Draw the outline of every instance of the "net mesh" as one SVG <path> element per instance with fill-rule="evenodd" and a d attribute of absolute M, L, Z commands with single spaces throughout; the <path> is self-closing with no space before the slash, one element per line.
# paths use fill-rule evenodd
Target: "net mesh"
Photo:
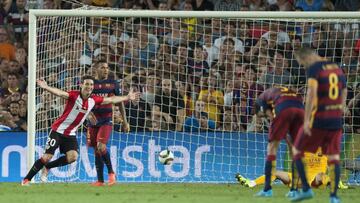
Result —
<path fill-rule="evenodd" d="M 346 122 L 342 157 L 344 161 L 343 180 L 351 182 L 359 181 L 352 172 L 355 161 L 360 154 L 358 133 L 360 132 L 358 100 L 352 99 L 359 93 L 358 76 L 359 67 L 358 48 L 355 40 L 359 38 L 359 20 L 349 19 L 336 20 L 316 19 L 300 19 L 288 21 L 276 19 L 223 19 L 207 17 L 201 18 L 154 18 L 59 17 L 37 17 L 37 78 L 44 78 L 49 85 L 65 90 L 78 89 L 81 76 L 86 74 L 97 75 L 92 63 L 101 60 L 107 60 L 110 68 L 109 77 L 120 81 L 121 91 L 125 94 L 132 88 L 142 92 L 140 103 L 125 103 L 126 120 L 130 125 L 130 133 L 122 133 L 124 122 L 119 111 L 119 106 L 114 106 L 114 128 L 108 145 L 116 173 L 120 181 L 170 181 L 225 182 L 234 181 L 234 174 L 238 172 L 247 177 L 252 178 L 262 174 L 267 143 L 268 121 L 254 117 L 254 103 L 258 95 L 266 89 L 275 85 L 291 85 L 297 87 L 299 92 L 304 95 L 306 79 L 305 72 L 296 61 L 293 54 L 295 50 L 302 46 L 308 46 L 316 49 L 319 54 L 339 64 L 346 73 L 350 95 L 348 103 L 353 103 L 345 118 Z M 86 126 L 79 131 L 80 158 L 70 166 L 51 170 L 49 181 L 91 181 L 96 179 L 93 151 L 85 146 Z M 36 143 L 38 155 L 42 154 L 51 123 L 63 112 L 64 101 L 36 88 Z M 157 152 L 167 148 L 175 152 L 175 160 L 173 166 L 161 166 L 157 160 Z M 286 144 L 280 145 L 277 168 L 287 171 L 289 164 Z"/>

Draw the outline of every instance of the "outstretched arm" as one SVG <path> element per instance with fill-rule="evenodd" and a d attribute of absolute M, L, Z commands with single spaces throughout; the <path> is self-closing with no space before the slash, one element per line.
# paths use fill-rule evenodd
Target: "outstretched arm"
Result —
<path fill-rule="evenodd" d="M 127 96 L 117 96 L 107 97 L 103 100 L 102 104 L 111 104 L 109 103 L 115 104 L 130 100 L 133 101 L 139 101 L 141 92 L 133 92 L 132 88 Z"/>
<path fill-rule="evenodd" d="M 38 86 L 43 89 L 57 96 L 67 99 L 69 98 L 69 94 L 66 92 L 57 88 L 48 86 L 45 80 L 39 79 L 37 81 Z"/>

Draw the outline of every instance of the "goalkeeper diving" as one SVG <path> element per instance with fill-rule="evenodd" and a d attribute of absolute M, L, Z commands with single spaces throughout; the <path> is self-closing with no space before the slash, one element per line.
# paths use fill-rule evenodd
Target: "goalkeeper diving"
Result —
<path fill-rule="evenodd" d="M 314 153 L 304 152 L 304 162 L 307 167 L 307 171 L 306 175 L 309 182 L 313 188 L 324 188 L 330 184 L 330 178 L 327 172 L 327 157 L 323 155 L 320 147 L 317 152 L 313 154 Z M 244 186 L 252 188 L 258 185 L 263 185 L 265 182 L 265 175 L 261 176 L 253 180 L 248 179 L 239 174 L 236 174 L 236 178 L 239 183 Z M 292 173 L 287 172 L 278 170 L 271 176 L 271 180 L 274 181 L 277 179 L 281 181 L 284 184 L 290 187 L 292 182 Z M 340 180 L 339 185 L 339 189 L 348 189 L 348 186 L 343 184 Z M 300 179 L 295 181 L 295 187 L 300 187 L 301 183 Z"/>

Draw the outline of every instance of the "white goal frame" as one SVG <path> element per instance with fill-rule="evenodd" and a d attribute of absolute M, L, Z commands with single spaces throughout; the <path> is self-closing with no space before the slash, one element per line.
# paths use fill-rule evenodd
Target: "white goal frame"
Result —
<path fill-rule="evenodd" d="M 168 11 L 146 10 L 40 10 L 42 9 L 36 10 L 32 9 L 29 13 L 29 56 L 28 65 L 29 69 L 28 82 L 28 122 L 27 145 L 27 169 L 31 168 L 35 160 L 35 140 L 36 118 L 36 104 L 35 100 L 36 94 L 36 58 L 37 54 L 36 43 L 37 36 L 36 29 L 36 19 L 40 16 L 66 16 L 99 17 L 167 17 L 178 18 L 193 17 L 200 18 L 204 17 L 221 18 L 232 18 L 265 19 L 278 19 L 286 20 L 306 18 L 307 19 L 360 19 L 360 12 L 265 12 L 261 11 L 254 12 L 206 11 Z"/>

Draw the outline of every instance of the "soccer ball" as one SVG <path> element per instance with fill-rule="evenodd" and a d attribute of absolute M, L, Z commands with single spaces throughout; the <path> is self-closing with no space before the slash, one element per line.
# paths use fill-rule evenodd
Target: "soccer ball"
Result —
<path fill-rule="evenodd" d="M 160 163 L 164 164 L 165 165 L 169 165 L 173 162 L 174 158 L 174 156 L 173 152 L 172 152 L 169 150 L 164 150 L 160 152 L 159 155 L 159 159 Z"/>

